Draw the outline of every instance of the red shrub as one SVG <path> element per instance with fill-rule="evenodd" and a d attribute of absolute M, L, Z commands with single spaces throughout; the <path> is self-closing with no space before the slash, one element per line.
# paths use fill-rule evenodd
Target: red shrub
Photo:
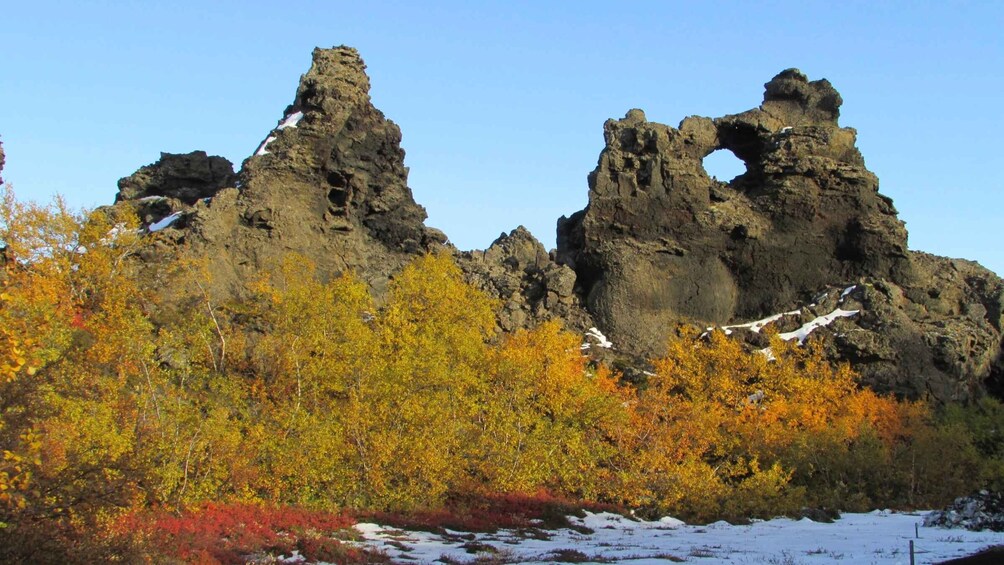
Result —
<path fill-rule="evenodd" d="M 370 521 L 397 528 L 430 531 L 440 531 L 444 529 L 473 532 L 492 532 L 500 529 L 537 528 L 561 528 L 571 526 L 567 516 L 581 516 L 583 510 L 622 513 L 622 509 L 609 505 L 576 501 L 558 497 L 544 491 L 532 495 L 519 493 L 493 494 L 465 494 L 451 496 L 443 508 L 432 510 L 415 511 L 406 513 L 364 512 L 356 514 L 359 520 Z"/>
<path fill-rule="evenodd" d="M 373 556 L 342 544 L 338 538 L 352 534 L 345 531 L 356 522 L 346 515 L 288 507 L 274 507 L 251 504 L 221 504 L 212 502 L 178 512 L 149 511 L 130 514 L 120 521 L 117 528 L 118 533 L 137 539 L 153 553 L 193 563 L 212 563 L 235 564 L 245 563 L 251 555 L 289 555 L 295 550 L 308 559 L 333 561 L 343 563 L 370 562 Z"/>

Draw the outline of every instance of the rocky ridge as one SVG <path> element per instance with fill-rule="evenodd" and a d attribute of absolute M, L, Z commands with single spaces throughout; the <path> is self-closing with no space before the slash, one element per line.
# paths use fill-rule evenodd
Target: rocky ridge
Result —
<path fill-rule="evenodd" d="M 558 248 L 549 252 L 523 227 L 502 235 L 485 251 L 456 251 L 440 231 L 424 226 L 425 213 L 408 188 L 400 130 L 371 104 L 365 66 L 354 48 L 315 49 L 312 64 L 279 122 L 236 174 L 228 161 L 199 152 L 169 155 L 120 181 L 116 206 L 132 206 L 152 232 L 150 262 L 183 243 L 195 254 L 210 257 L 216 294 L 232 298 L 243 282 L 295 251 L 312 259 L 324 279 L 352 268 L 380 295 L 391 275 L 411 258 L 438 248 L 452 251 L 471 282 L 501 299 L 499 326 L 508 331 L 556 318 L 582 333 L 596 325 L 594 340 L 614 346 L 591 348 L 589 352 L 638 366 L 659 349 L 674 324 L 732 325 L 799 308 L 770 322 L 784 333 L 838 308 L 856 311 L 815 329 L 835 357 L 852 361 L 874 388 L 913 397 L 928 395 L 943 401 L 970 399 L 988 388 L 1002 393 L 1001 325 L 1004 320 L 1004 286 L 997 276 L 977 264 L 908 251 L 906 229 L 855 146 L 856 131 L 838 125 L 841 97 L 827 80 L 810 81 L 798 70 L 783 71 L 766 84 L 763 103 L 757 108 L 720 118 L 688 117 L 676 128 L 648 121 L 640 109 L 603 125 L 606 145 L 590 178 L 588 207 L 558 222 Z M 708 176 L 702 159 L 717 150 L 731 151 L 746 164 L 746 172 L 727 183 Z M 736 332 L 754 347 L 763 343 L 760 333 L 741 328 Z"/>
<path fill-rule="evenodd" d="M 591 317 L 583 307 L 576 286 L 576 274 L 569 266 L 556 262 L 553 255 L 522 225 L 507 234 L 502 234 L 485 250 L 454 252 L 469 281 L 491 295 L 500 297 L 501 307 L 497 317 L 501 330 L 509 331 L 532 326 L 550 319 L 561 319 L 570 327 L 583 330 L 593 324 Z"/>

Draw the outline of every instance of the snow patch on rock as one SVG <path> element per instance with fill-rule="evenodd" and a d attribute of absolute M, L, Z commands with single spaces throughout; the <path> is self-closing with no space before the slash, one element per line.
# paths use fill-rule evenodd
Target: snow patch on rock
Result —
<path fill-rule="evenodd" d="M 590 348 L 592 344 L 588 341 L 590 339 L 594 340 L 597 347 L 611 349 L 613 345 L 596 327 L 592 327 L 586 332 L 585 337 L 588 339 L 582 344 L 581 349 L 586 350 Z"/>

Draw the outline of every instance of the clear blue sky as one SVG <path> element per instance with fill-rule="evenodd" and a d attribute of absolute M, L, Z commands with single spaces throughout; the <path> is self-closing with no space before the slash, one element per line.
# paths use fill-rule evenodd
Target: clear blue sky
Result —
<path fill-rule="evenodd" d="M 0 135 L 8 155 L 4 177 L 21 197 L 44 201 L 59 192 L 76 208 L 111 203 L 118 179 L 167 153 L 202 149 L 240 163 L 268 133 L 294 95 L 299 75 L 308 69 L 312 47 L 344 44 L 357 47 L 367 62 L 375 105 L 401 126 L 414 197 L 430 212 L 427 224 L 443 229 L 459 248 L 483 248 L 502 232 L 523 223 L 549 247 L 554 245 L 555 219 L 584 207 L 587 196 L 586 178 L 603 146 L 602 122 L 638 106 L 653 120 L 676 126 L 686 115 L 722 116 L 758 106 L 765 82 L 782 69 L 798 66 L 812 78 L 828 78 L 844 96 L 841 124 L 856 128 L 868 167 L 880 177 L 882 192 L 892 197 L 909 230 L 911 248 L 976 260 L 1004 274 L 1002 140 L 1004 125 L 1004 2 L 481 2 L 270 2 L 26 1 L 0 0 Z"/>

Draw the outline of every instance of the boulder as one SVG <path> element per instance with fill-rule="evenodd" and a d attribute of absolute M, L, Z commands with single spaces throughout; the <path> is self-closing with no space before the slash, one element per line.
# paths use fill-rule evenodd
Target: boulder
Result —
<path fill-rule="evenodd" d="M 1004 493 L 983 490 L 971 496 L 957 498 L 947 509 L 932 511 L 924 517 L 923 523 L 924 527 L 936 527 L 949 529 L 960 528 L 972 531 L 983 531 L 1004 532 Z"/>
<path fill-rule="evenodd" d="M 209 156 L 203 151 L 194 151 L 187 154 L 161 153 L 160 159 L 154 163 L 141 168 L 131 175 L 118 181 L 119 192 L 116 196 L 116 201 L 165 198 L 178 200 L 187 205 L 193 205 L 198 200 L 211 197 L 224 187 L 234 186 L 236 179 L 232 163 L 221 156 Z"/>

